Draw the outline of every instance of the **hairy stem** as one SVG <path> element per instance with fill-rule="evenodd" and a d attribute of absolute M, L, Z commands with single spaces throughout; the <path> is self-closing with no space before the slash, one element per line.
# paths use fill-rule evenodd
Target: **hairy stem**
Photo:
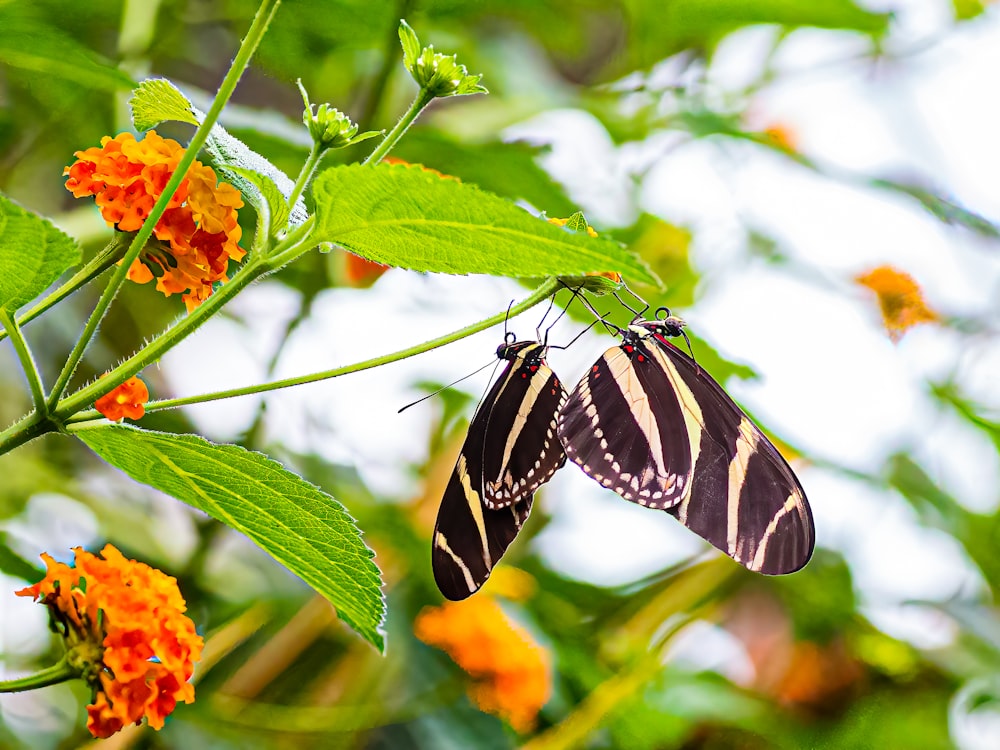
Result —
<path fill-rule="evenodd" d="M 448 334 L 399 351 L 353 364 L 311 374 L 249 386 L 194 396 L 156 401 L 146 404 L 146 413 L 240 396 L 251 395 L 324 380 L 362 371 L 408 358 L 454 342 L 503 322 L 506 318 L 514 316 L 543 301 L 560 288 L 559 280 L 552 278 L 545 281 L 526 298 L 503 311 L 483 320 Z M 68 422 L 75 423 L 101 418 L 97 411 L 87 411 L 76 415 Z"/>

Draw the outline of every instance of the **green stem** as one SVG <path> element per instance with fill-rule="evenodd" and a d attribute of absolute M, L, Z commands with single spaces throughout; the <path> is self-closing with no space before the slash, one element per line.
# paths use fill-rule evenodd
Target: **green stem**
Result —
<path fill-rule="evenodd" d="M 271 270 L 269 266 L 262 258 L 254 258 L 239 270 L 230 281 L 219 288 L 204 302 L 176 324 L 131 357 L 120 364 L 99 380 L 79 390 L 59 402 L 53 414 L 59 420 L 66 420 L 102 395 L 134 375 L 159 358 L 193 332 L 212 316 L 235 295 L 247 286 Z"/>
<path fill-rule="evenodd" d="M 312 214 L 300 225 L 291 230 L 269 253 L 268 261 L 272 269 L 276 270 L 288 264 L 304 253 L 316 246 L 316 242 L 311 239 L 316 222 L 315 214 Z"/>
<path fill-rule="evenodd" d="M 117 232 L 107 246 L 69 279 L 30 309 L 17 317 L 17 324 L 22 326 L 34 319 L 102 273 L 120 259 L 126 246 L 124 239 L 130 235 Z M 6 331 L 0 331 L 0 341 L 7 337 Z"/>
<path fill-rule="evenodd" d="M 142 226 L 135 236 L 125 256 L 106 287 L 86 324 L 82 334 L 70 354 L 49 397 L 49 407 L 54 408 L 63 393 L 120 287 L 125 280 L 130 267 L 144 247 L 154 228 L 208 137 L 222 110 L 230 98 L 242 74 L 263 36 L 281 0 L 262 0 L 251 27 L 243 41 L 203 121 L 194 134 L 174 173 Z"/>
<path fill-rule="evenodd" d="M 36 414 L 47 414 L 47 408 L 40 374 L 29 347 L 13 315 L 5 309 L 0 308 L 0 322 L 5 330 L 13 345 L 30 388 Z"/>
<path fill-rule="evenodd" d="M 426 89 L 421 89 L 407 110 L 390 132 L 369 156 L 365 159 L 364 164 L 376 164 L 389 153 L 396 143 L 416 119 L 420 112 L 435 98 L 433 94 L 428 93 Z"/>
<path fill-rule="evenodd" d="M 60 428 L 60 424 L 49 416 L 43 416 L 36 412 L 32 412 L 0 433 L 0 456 L 36 438 L 51 432 L 57 432 Z"/>
<path fill-rule="evenodd" d="M 513 317 L 543 301 L 560 288 L 560 282 L 553 277 L 545 281 L 530 295 L 509 309 L 454 332 L 402 350 L 350 365 L 301 376 L 250 386 L 187 397 L 149 402 L 145 407 L 147 413 L 240 396 L 251 395 L 324 380 L 362 371 L 401 360 L 451 343 L 501 323 L 509 317 Z M 95 410 L 76 414 L 68 423 L 77 424 L 86 421 L 99 419 L 100 415 Z"/>
<path fill-rule="evenodd" d="M 319 144 L 314 141 L 310 153 L 299 174 L 291 194 L 288 199 L 289 210 L 293 210 L 303 192 L 306 185 L 314 173 L 325 150 L 321 148 Z"/>
<path fill-rule="evenodd" d="M 68 665 L 68 660 L 64 657 L 61 661 L 54 665 L 32 675 L 10 680 L 0 681 L 0 693 L 17 692 L 36 689 L 67 681 L 79 677 L 79 672 Z"/>

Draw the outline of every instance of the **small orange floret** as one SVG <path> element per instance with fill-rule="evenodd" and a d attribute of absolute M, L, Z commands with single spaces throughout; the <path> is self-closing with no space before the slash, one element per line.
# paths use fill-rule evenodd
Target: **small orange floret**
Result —
<path fill-rule="evenodd" d="M 111 421 L 118 421 L 125 417 L 136 420 L 144 416 L 145 412 L 144 404 L 149 400 L 148 388 L 142 380 L 134 376 L 103 396 L 97 399 L 94 405 L 96 410 Z"/>
<path fill-rule="evenodd" d="M 798 141 L 796 133 L 788 126 L 778 123 L 765 128 L 761 133 L 767 141 L 776 148 L 789 152 L 793 152 L 797 151 L 797 143 Z"/>
<path fill-rule="evenodd" d="M 470 697 L 482 711 L 500 716 L 519 732 L 528 732 L 534 727 L 538 712 L 550 697 L 552 688 L 548 653 L 534 641 L 526 631 L 511 620 L 492 597 L 480 595 L 460 602 L 447 602 L 441 606 L 425 608 L 417 617 L 414 627 L 415 634 L 422 641 L 445 651 L 474 681 L 469 690 Z"/>
<path fill-rule="evenodd" d="M 88 728 L 95 737 L 107 738 L 128 724 L 138 724 L 145 717 L 152 728 L 159 729 L 180 700 L 188 704 L 194 700 L 194 687 L 189 683 L 194 663 L 200 659 L 203 642 L 186 612 L 186 606 L 175 579 L 143 563 L 126 558 L 109 543 L 98 556 L 76 547 L 74 568 L 56 561 L 47 554 L 41 555 L 47 566 L 46 576 L 36 584 L 16 592 L 20 596 L 31 596 L 48 606 L 54 629 L 65 637 L 69 661 L 94 690 L 94 700 L 88 708 Z"/>
<path fill-rule="evenodd" d="M 936 322 L 941 318 L 926 305 L 920 288 L 910 276 L 890 266 L 882 266 L 856 277 L 855 281 L 876 293 L 886 328 L 890 337 L 894 342 L 898 342 L 909 328 L 922 323 Z"/>
<path fill-rule="evenodd" d="M 150 243 L 129 269 L 128 278 L 137 283 L 146 283 L 157 277 L 157 289 L 165 295 L 181 293 L 189 312 L 212 294 L 213 283 L 226 281 L 229 260 L 240 261 L 246 253 L 238 246 L 242 231 L 237 222 L 237 210 L 243 206 L 242 195 L 228 183 L 218 183 L 214 170 L 195 160 L 154 229 L 154 236 L 160 243 Z M 77 161 L 65 168 L 66 186 L 75 197 L 93 195 L 104 219 L 120 231 L 133 232 L 140 228 L 171 177 L 184 153 L 184 148 L 177 142 L 150 131 L 139 141 L 130 132 L 103 138 L 100 146 L 76 152 Z"/>
<path fill-rule="evenodd" d="M 564 227 L 568 224 L 570 218 L 560 218 L 550 217 L 546 219 L 548 222 L 557 226 Z M 586 231 L 589 236 L 595 238 L 599 236 L 597 232 L 588 223 Z"/>

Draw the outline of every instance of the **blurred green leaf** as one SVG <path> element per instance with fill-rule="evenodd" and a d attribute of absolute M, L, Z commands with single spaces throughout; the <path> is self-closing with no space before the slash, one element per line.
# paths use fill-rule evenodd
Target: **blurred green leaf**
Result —
<path fill-rule="evenodd" d="M 30 583 L 34 583 L 45 577 L 45 570 L 28 562 L 10 548 L 7 541 L 8 535 L 0 530 L 0 572 L 13 577 L 22 579 Z M 6 592 L 2 595 L 7 596 Z"/>
<path fill-rule="evenodd" d="M 711 50 L 724 35 L 743 27 L 755 24 L 774 24 L 791 28 L 812 27 L 860 32 L 874 37 L 883 34 L 888 28 L 890 14 L 870 12 L 850 0 L 813 0 L 807 3 L 796 0 L 674 0 L 664 3 L 653 0 L 629 0 L 636 63 L 641 67 L 646 67 L 682 49 Z"/>
<path fill-rule="evenodd" d="M 60 79 L 83 87 L 114 92 L 134 86 L 135 82 L 126 74 L 107 61 L 103 60 L 59 29 L 26 15 L 18 18 L 9 7 L 3 11 L 5 15 L 0 26 L 0 60 L 8 70 L 18 69 L 42 76 Z"/>
<path fill-rule="evenodd" d="M 470 185 L 443 177 L 418 167 L 382 164 L 373 166 L 355 165 L 326 169 L 313 185 L 318 223 L 314 239 L 333 242 L 358 255 L 382 264 L 415 270 L 458 274 L 477 273 L 520 277 L 581 274 L 591 271 L 619 270 L 646 281 L 655 279 L 639 260 L 613 242 L 564 231 L 532 215 L 512 203 Z"/>
<path fill-rule="evenodd" d="M 986 9 L 986 5 L 983 0 L 952 0 L 954 16 L 957 21 L 964 21 L 973 19 L 983 14 Z"/>
<path fill-rule="evenodd" d="M 792 617 L 798 638 L 824 643 L 842 632 L 855 618 L 858 604 L 855 594 L 851 572 L 843 558 L 838 554 L 821 548 L 816 550 L 807 566 L 795 574 L 764 579 L 766 583 L 776 592 Z"/>
<path fill-rule="evenodd" d="M 694 304 L 698 277 L 690 262 L 690 249 L 692 234 L 690 230 L 670 223 L 650 214 L 642 214 L 636 223 L 627 229 L 614 233 L 614 238 L 624 243 L 648 264 L 655 274 L 662 280 L 665 290 L 661 297 L 668 299 L 671 307 L 684 308 Z M 649 290 L 644 286 L 640 291 L 648 293 L 656 290 Z"/>
<path fill-rule="evenodd" d="M 931 384 L 932 395 L 953 407 L 959 416 L 978 429 L 985 433 L 1000 453 L 1000 422 L 994 421 L 986 416 L 987 408 L 968 399 L 962 394 L 957 384 L 951 383 Z"/>
<path fill-rule="evenodd" d="M 1000 546 L 1000 516 L 996 513 L 989 515 L 974 513 L 965 509 L 952 497 L 942 490 L 914 460 L 905 454 L 898 454 L 891 457 L 887 464 L 887 476 L 889 484 L 903 495 L 917 511 L 923 523 L 946 532 L 962 544 L 972 560 L 978 565 L 988 583 L 997 591 L 1000 584 L 1000 557 L 996 554 Z"/>
<path fill-rule="evenodd" d="M 564 191 L 535 161 L 545 150 L 522 142 L 489 141 L 481 143 L 466 143 L 437 131 L 422 128 L 409 131 L 392 154 L 412 163 L 423 164 L 477 185 L 488 191 L 513 200 L 523 200 L 550 216 L 565 217 L 573 213 L 577 208 L 567 197 Z"/>
<path fill-rule="evenodd" d="M 384 646 L 381 628 L 385 613 L 380 574 L 372 559 L 374 553 L 364 544 L 353 520 L 338 501 L 265 456 L 234 445 L 217 445 L 197 436 L 154 433 L 127 426 L 108 426 L 84 430 L 76 433 L 92 450 L 135 480 L 154 487 L 201 510 L 247 536 L 336 606 L 340 619 L 381 650 Z"/>
<path fill-rule="evenodd" d="M 997 223 L 974 212 L 945 197 L 932 188 L 914 183 L 881 178 L 873 178 L 869 181 L 872 186 L 904 194 L 919 201 L 922 206 L 943 223 L 964 228 L 990 239 L 1000 238 L 1000 227 Z"/>
<path fill-rule="evenodd" d="M 65 271 L 80 262 L 82 252 L 74 240 L 43 218 L 22 208 L 0 193 L 0 246 L 3 250 L 0 254 L 0 307 L 11 313 L 34 299 L 43 292 Z"/>

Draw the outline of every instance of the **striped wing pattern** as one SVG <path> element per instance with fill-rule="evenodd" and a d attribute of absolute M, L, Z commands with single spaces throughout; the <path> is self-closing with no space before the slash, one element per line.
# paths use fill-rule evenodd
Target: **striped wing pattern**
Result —
<path fill-rule="evenodd" d="M 811 512 L 800 482 L 772 443 L 717 383 L 686 354 L 660 336 L 655 336 L 656 348 L 660 358 L 669 363 L 686 383 L 701 413 L 700 451 L 691 489 L 681 503 L 668 510 L 683 524 L 750 570 L 772 575 L 791 573 L 803 567 L 811 557 L 814 545 L 814 526 Z"/>
<path fill-rule="evenodd" d="M 725 392 L 703 369 L 664 337 L 680 330 L 657 321 L 637 321 L 626 331 L 621 345 L 606 351 L 571 394 L 559 417 L 558 433 L 568 456 L 596 481 L 634 503 L 667 510 L 690 529 L 752 571 L 782 575 L 800 569 L 810 558 L 814 544 L 813 520 L 802 486 L 776 448 Z"/>
<path fill-rule="evenodd" d="M 605 352 L 571 394 L 559 416 L 558 433 L 568 456 L 596 481 L 630 501 L 655 509 L 665 509 L 680 503 L 689 487 L 698 457 L 698 443 L 689 440 L 689 433 L 700 431 L 699 415 L 683 409 L 674 389 L 664 378 L 664 373 L 655 363 L 656 353 L 639 340 L 630 341 Z"/>
<path fill-rule="evenodd" d="M 510 362 L 476 411 L 441 503 L 433 535 L 432 564 L 435 581 L 444 596 L 452 600 L 465 599 L 481 587 L 516 536 L 530 512 L 534 491 L 565 463 L 565 455 L 555 433 L 556 414 L 565 399 L 565 391 L 544 360 L 545 347 L 537 342 L 517 342 L 500 346 L 497 356 Z"/>
<path fill-rule="evenodd" d="M 518 503 L 527 498 L 565 463 L 565 454 L 556 434 L 556 415 L 567 397 L 564 388 L 544 360 L 545 346 L 530 341 L 527 346 L 514 354 L 515 359 L 492 388 L 470 427 L 470 435 L 481 431 L 484 439 L 479 457 L 484 503 L 492 510 Z"/>

